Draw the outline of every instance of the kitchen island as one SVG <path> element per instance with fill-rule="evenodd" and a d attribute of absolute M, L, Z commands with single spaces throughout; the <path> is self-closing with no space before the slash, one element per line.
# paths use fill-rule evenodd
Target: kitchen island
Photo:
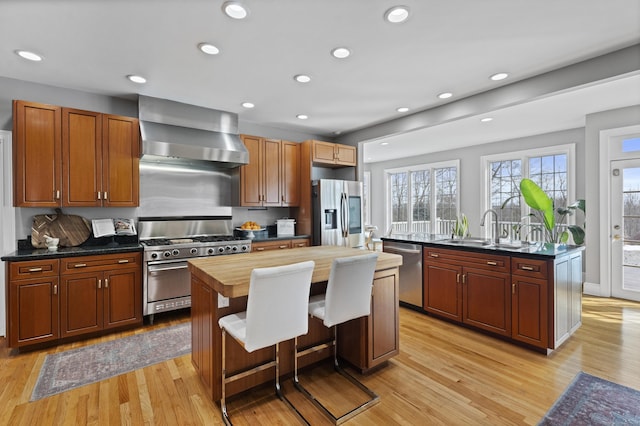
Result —
<path fill-rule="evenodd" d="M 245 310 L 252 268 L 271 267 L 311 260 L 315 262 L 311 291 L 312 295 L 325 292 L 333 259 L 363 254 L 363 250 L 332 246 L 318 246 L 292 249 L 284 251 L 269 251 L 194 259 L 189 261 L 188 267 L 191 274 L 192 314 L 192 362 L 213 401 L 220 400 L 221 360 L 221 331 L 218 325 L 219 318 L 232 313 Z M 365 372 L 383 365 L 392 357 L 399 353 L 398 293 L 399 267 L 402 261 L 400 256 L 387 253 L 379 253 L 373 284 L 371 316 L 347 322 L 339 326 L 339 356 L 360 371 Z M 273 358 L 273 348 L 265 348 L 248 354 L 233 338 L 227 338 L 227 369 L 231 373 Z M 269 369 L 229 384 L 227 388 L 227 395 L 232 395 L 273 379 L 273 371 Z M 315 318 L 309 321 L 309 333 L 297 339 L 301 348 L 330 339 L 330 331 Z M 293 371 L 293 340 L 280 344 L 281 374 L 286 375 Z M 300 368 L 331 356 L 331 349 L 326 349 L 301 358 Z"/>
<path fill-rule="evenodd" d="M 383 238 L 383 246 L 391 242 L 410 242 L 422 245 L 422 301 L 414 309 L 478 330 L 484 331 L 538 351 L 549 353 L 562 345 L 581 325 L 582 270 L 582 253 L 585 247 L 542 243 L 526 243 L 506 241 L 496 242 L 479 238 L 453 239 L 446 236 L 423 234 L 397 234 Z"/>

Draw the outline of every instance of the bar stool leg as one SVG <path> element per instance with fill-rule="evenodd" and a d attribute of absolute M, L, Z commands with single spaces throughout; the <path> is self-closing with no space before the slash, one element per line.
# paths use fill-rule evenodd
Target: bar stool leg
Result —
<path fill-rule="evenodd" d="M 223 327 L 221 330 L 222 334 L 221 346 L 222 358 L 222 363 L 221 396 L 221 409 L 223 418 L 225 425 L 230 426 L 232 425 L 230 418 L 227 411 L 226 402 L 226 343 L 225 345 L 226 337 L 226 331 Z"/>

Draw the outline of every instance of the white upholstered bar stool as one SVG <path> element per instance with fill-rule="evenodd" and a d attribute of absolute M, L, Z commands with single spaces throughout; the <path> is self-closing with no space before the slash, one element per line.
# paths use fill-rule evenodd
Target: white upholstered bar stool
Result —
<path fill-rule="evenodd" d="M 321 344 L 299 351 L 296 346 L 296 355 L 294 361 L 294 385 L 336 424 L 346 421 L 379 401 L 379 396 L 340 367 L 338 360 L 337 335 L 337 325 L 350 320 L 370 315 L 372 288 L 378 253 L 368 254 L 335 259 L 332 264 L 325 294 L 312 296 L 309 301 L 309 315 L 322 320 L 325 326 L 333 329 L 333 337 L 331 342 Z M 341 416 L 337 417 L 300 384 L 297 373 L 298 357 L 326 348 L 333 345 L 333 360 L 335 370 L 355 385 L 369 396 L 368 400 Z"/>
<path fill-rule="evenodd" d="M 275 366 L 275 388 L 277 395 L 295 411 L 306 424 L 306 421 L 284 396 L 280 388 L 279 342 L 293 339 L 308 332 L 308 305 L 312 275 L 315 264 L 312 260 L 299 263 L 275 267 L 252 269 L 246 311 L 228 315 L 218 319 L 222 332 L 222 374 L 221 411 L 225 424 L 231 424 L 226 405 L 226 385 L 231 382 Z M 275 346 L 275 359 L 264 364 L 251 368 L 228 377 L 226 375 L 226 350 L 225 339 L 227 333 L 240 343 L 248 353 L 270 346 Z"/>

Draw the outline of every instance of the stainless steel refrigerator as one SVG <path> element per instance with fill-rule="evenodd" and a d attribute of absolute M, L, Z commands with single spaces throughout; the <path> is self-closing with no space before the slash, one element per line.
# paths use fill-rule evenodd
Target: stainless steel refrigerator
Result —
<path fill-rule="evenodd" d="M 363 219 L 363 182 L 327 179 L 320 179 L 312 182 L 314 234 L 314 245 L 333 245 L 349 247 L 363 247 L 365 242 Z"/>

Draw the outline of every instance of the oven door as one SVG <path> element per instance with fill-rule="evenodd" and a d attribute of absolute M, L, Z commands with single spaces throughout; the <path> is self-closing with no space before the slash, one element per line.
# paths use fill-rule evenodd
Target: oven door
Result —
<path fill-rule="evenodd" d="M 147 284 L 146 301 L 147 303 L 177 298 L 190 295 L 190 274 L 187 267 L 187 260 L 180 260 L 176 261 L 147 262 Z"/>

